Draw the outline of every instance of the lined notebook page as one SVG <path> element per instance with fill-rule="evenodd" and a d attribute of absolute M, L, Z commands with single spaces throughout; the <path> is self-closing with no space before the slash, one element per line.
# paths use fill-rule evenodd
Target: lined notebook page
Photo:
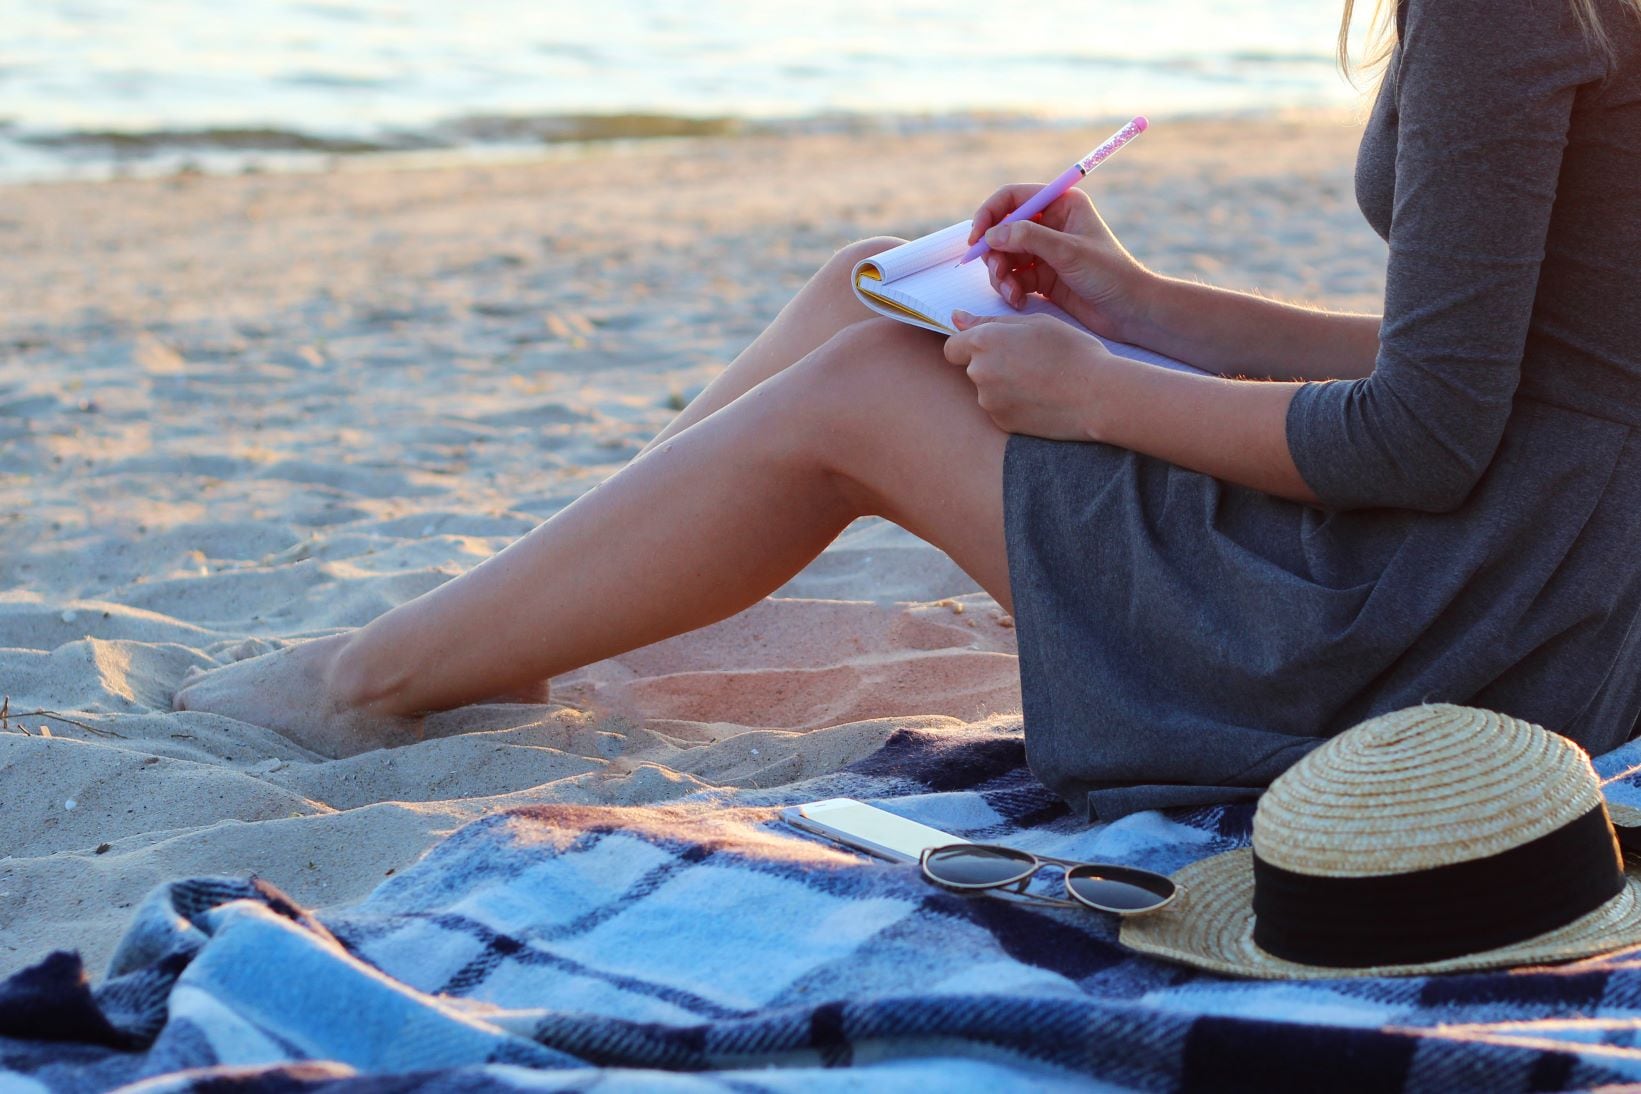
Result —
<path fill-rule="evenodd" d="M 1072 316 L 1043 297 L 1029 295 L 1024 307 L 1016 311 L 992 289 L 985 263 L 979 259 L 961 266 L 955 264 L 969 246 L 967 237 L 971 221 L 964 221 L 871 258 L 856 268 L 855 288 L 867 306 L 892 318 L 941 333 L 956 333 L 949 316 L 957 309 L 984 316 L 1048 314 L 1087 332 Z M 1095 336 L 1114 354 L 1147 363 L 1183 371 L 1210 374 L 1172 358 L 1139 347 Z M 882 281 L 861 278 L 862 271 L 873 267 Z"/>

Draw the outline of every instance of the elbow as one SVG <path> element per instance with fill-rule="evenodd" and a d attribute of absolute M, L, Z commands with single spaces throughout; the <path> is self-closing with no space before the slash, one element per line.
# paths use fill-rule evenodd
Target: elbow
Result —
<path fill-rule="evenodd" d="M 1467 473 L 1435 472 L 1430 468 L 1381 467 L 1370 472 L 1365 469 L 1353 483 L 1337 483 L 1326 493 L 1315 491 L 1322 499 L 1322 507 L 1340 510 L 1375 509 L 1396 509 L 1432 514 L 1450 513 L 1462 507 L 1472 494 L 1480 478 Z"/>
<path fill-rule="evenodd" d="M 1496 412 L 1484 414 L 1479 410 L 1459 422 L 1418 422 L 1418 428 L 1402 430 L 1403 443 L 1394 451 L 1394 469 L 1388 479 L 1399 487 L 1398 508 L 1439 515 L 1456 511 L 1469 500 L 1489 468 L 1501 441 L 1510 404 L 1504 403 Z"/>
<path fill-rule="evenodd" d="M 1439 470 L 1428 466 L 1420 468 L 1416 479 L 1409 483 L 1398 507 L 1415 511 L 1433 514 L 1451 513 L 1462 507 L 1472 494 L 1481 477 L 1481 471 L 1450 465 Z"/>
<path fill-rule="evenodd" d="M 1392 508 L 1432 514 L 1455 512 L 1470 499 L 1486 471 L 1491 458 L 1472 452 L 1461 452 L 1437 445 L 1409 444 L 1393 453 L 1380 451 L 1379 458 L 1362 467 L 1362 487 L 1346 508 Z"/>
<path fill-rule="evenodd" d="M 1511 404 L 1503 399 L 1494 407 L 1470 399 L 1461 407 L 1434 397 L 1409 398 L 1378 378 L 1305 387 L 1294 398 L 1310 394 L 1309 415 L 1290 415 L 1291 424 L 1304 427 L 1290 433 L 1290 446 L 1296 439 L 1295 457 L 1306 456 L 1300 470 L 1310 469 L 1314 475 L 1305 476 L 1328 509 L 1390 508 L 1433 514 L 1451 513 L 1465 505 L 1486 473 L 1501 439 Z"/>

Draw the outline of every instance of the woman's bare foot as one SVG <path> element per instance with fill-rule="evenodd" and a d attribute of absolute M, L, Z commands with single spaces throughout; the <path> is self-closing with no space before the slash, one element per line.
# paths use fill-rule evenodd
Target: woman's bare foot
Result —
<path fill-rule="evenodd" d="M 352 632 L 304 642 L 207 671 L 191 669 L 172 698 L 174 710 L 210 712 L 272 729 L 314 752 L 335 758 L 422 740 L 422 717 L 389 712 L 363 697 L 366 682 L 342 683 L 352 675 L 338 669 Z M 494 697 L 493 702 L 545 704 L 550 701 L 550 686 L 544 680 Z"/>
<path fill-rule="evenodd" d="M 352 635 L 340 634 L 309 641 L 207 671 L 191 670 L 175 691 L 173 709 L 214 713 L 271 729 L 324 756 L 341 757 L 421 739 L 421 719 L 377 712 L 353 701 L 336 685 L 336 659 Z"/>

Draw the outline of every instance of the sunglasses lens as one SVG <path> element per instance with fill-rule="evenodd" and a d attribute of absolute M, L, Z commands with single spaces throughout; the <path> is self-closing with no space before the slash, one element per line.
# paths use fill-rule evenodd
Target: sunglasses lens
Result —
<path fill-rule="evenodd" d="M 1165 876 L 1147 871 L 1108 866 L 1076 866 L 1066 872 L 1067 887 L 1082 901 L 1097 908 L 1118 912 L 1138 912 L 1161 906 L 1176 894 L 1175 883 Z"/>
<path fill-rule="evenodd" d="M 1030 873 L 1035 864 L 1031 856 L 1004 848 L 970 845 L 942 848 L 929 853 L 924 862 L 925 872 L 934 880 L 948 885 L 981 887 L 1000 885 L 1016 881 Z"/>

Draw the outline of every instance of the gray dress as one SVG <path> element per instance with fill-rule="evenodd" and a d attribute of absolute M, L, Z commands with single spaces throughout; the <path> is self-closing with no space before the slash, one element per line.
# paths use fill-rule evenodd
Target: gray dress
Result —
<path fill-rule="evenodd" d="M 1631 737 L 1641 713 L 1641 378 L 1641 24 L 1614 0 L 1602 0 L 1616 51 L 1612 66 L 1588 47 L 1565 0 L 1403 0 L 1400 41 L 1366 131 L 1357 166 L 1358 204 L 1390 246 L 1386 296 L 1377 367 L 1368 379 L 1310 383 L 1298 390 L 1286 422 L 1296 467 L 1325 505 L 1296 504 L 1112 446 L 1011 437 L 1003 480 L 1009 568 L 1017 619 L 1028 760 L 1039 778 L 1079 809 L 1106 820 L 1139 809 L 1247 799 L 1323 739 L 1369 716 L 1424 701 L 1469 702 L 1529 719 L 1601 752 Z"/>

